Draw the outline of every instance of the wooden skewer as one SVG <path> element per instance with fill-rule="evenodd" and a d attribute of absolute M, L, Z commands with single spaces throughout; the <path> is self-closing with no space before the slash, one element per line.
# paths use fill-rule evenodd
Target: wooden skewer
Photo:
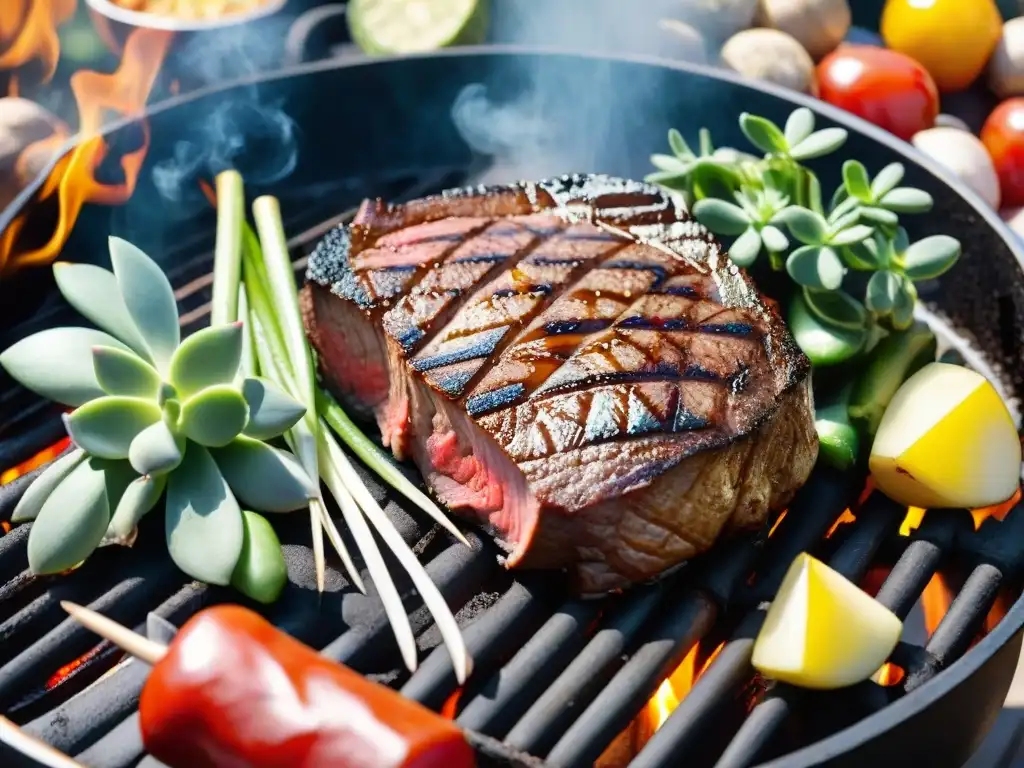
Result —
<path fill-rule="evenodd" d="M 0 715 L 0 743 L 6 744 L 21 754 L 49 768 L 85 768 L 81 764 L 42 741 L 28 734 L 7 718 Z"/>
<path fill-rule="evenodd" d="M 152 665 L 161 660 L 167 651 L 167 647 L 136 633 L 130 629 L 92 610 L 68 601 L 61 601 L 60 605 L 69 615 L 91 631 L 112 642 L 135 657 Z"/>

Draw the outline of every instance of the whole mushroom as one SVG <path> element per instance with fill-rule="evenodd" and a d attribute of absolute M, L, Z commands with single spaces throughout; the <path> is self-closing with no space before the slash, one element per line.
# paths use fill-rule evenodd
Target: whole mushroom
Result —
<path fill-rule="evenodd" d="M 745 76 L 770 82 L 798 91 L 813 95 L 817 94 L 814 63 L 809 54 L 795 38 L 788 34 L 774 29 L 756 28 L 739 32 L 727 41 L 720 51 L 723 65 Z"/>
<path fill-rule="evenodd" d="M 52 147 L 41 146 L 33 147 L 40 142 L 54 136 L 64 137 L 69 135 L 68 127 L 46 109 L 30 100 L 16 97 L 2 97 L 0 101 L 0 209 L 5 208 L 43 169 L 50 158 Z"/>
<path fill-rule="evenodd" d="M 1001 99 L 1024 94 L 1024 16 L 1005 21 L 1000 39 L 989 61 L 988 68 L 988 81 L 990 89 Z"/>
<path fill-rule="evenodd" d="M 789 34 L 803 46 L 815 61 L 820 59 L 836 48 L 846 37 L 852 22 L 851 10 L 847 0 L 759 0 L 754 23 L 759 26 L 773 28 Z"/>
<path fill-rule="evenodd" d="M 935 127 L 916 133 L 912 140 L 914 146 L 950 171 L 983 199 L 992 209 L 998 209 L 1001 201 L 999 180 L 993 163 L 986 148 L 977 137 L 968 132 L 953 127 Z"/>

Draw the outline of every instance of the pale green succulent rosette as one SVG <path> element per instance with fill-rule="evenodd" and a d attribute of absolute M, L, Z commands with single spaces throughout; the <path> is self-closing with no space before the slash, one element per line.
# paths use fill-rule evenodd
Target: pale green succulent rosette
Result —
<path fill-rule="evenodd" d="M 251 509 L 269 513 L 288 512 L 306 507 L 319 491 L 293 454 L 262 442 L 281 436 L 304 416 L 306 408 L 270 380 L 245 376 L 241 366 L 245 336 L 241 323 L 220 324 L 200 331 L 182 341 L 173 289 L 160 267 L 135 246 L 114 237 L 109 241 L 113 272 L 92 265 L 58 264 L 53 267 L 57 285 L 68 302 L 99 328 L 56 328 L 31 335 L 0 354 L 0 364 L 21 384 L 47 398 L 76 409 L 63 417 L 74 448 L 35 479 L 13 513 L 13 522 L 34 521 L 27 544 L 30 568 L 36 574 L 54 574 L 77 566 L 102 544 L 133 544 L 139 521 L 165 498 L 167 546 L 173 561 L 189 576 L 212 585 L 233 584 L 252 598 L 268 602 L 276 598 L 286 579 L 279 542 L 270 524 Z"/>

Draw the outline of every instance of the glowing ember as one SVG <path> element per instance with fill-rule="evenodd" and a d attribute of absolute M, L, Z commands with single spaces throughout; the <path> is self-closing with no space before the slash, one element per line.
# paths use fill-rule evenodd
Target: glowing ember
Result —
<path fill-rule="evenodd" d="M 788 513 L 788 509 L 782 511 L 776 519 L 771 528 L 768 535 L 770 537 L 775 533 L 781 523 Z"/>
<path fill-rule="evenodd" d="M 40 247 L 22 251 L 15 247 L 26 222 L 25 216 L 14 221 L 0 237 L 0 271 L 9 271 L 26 266 L 48 264 L 56 258 L 67 239 L 83 205 L 87 203 L 122 204 L 132 195 L 149 143 L 148 125 L 142 124 L 142 145 L 119 159 L 124 179 L 120 183 L 108 184 L 97 180 L 95 172 L 108 155 L 109 148 L 99 134 L 109 113 L 129 117 L 141 116 L 172 37 L 172 32 L 140 28 L 133 31 L 124 45 L 124 56 L 117 70 L 112 75 L 81 70 L 71 77 L 71 87 L 79 113 L 79 144 L 61 159 L 37 195 L 40 203 L 54 198 L 58 208 L 57 223 L 48 241 Z M 55 136 L 44 141 L 51 151 L 58 149 L 64 138 Z M 22 158 L 39 149 L 42 142 L 25 149 Z"/>
<path fill-rule="evenodd" d="M 75 12 L 77 0 L 2 0 L 0 7 L 0 69 L 10 70 L 19 68 L 34 60 L 39 60 L 43 69 L 42 78 L 44 82 L 49 80 L 55 72 L 60 52 L 57 27 L 71 18 Z M 13 78 L 10 95 L 17 95 L 17 80 Z"/>
<path fill-rule="evenodd" d="M 877 674 L 875 679 L 879 685 L 886 687 L 898 685 L 905 677 L 905 672 L 902 668 L 890 663 L 885 663 Z"/>
<path fill-rule="evenodd" d="M 460 686 L 445 702 L 440 711 L 441 716 L 454 721 L 458 712 L 458 707 L 463 691 Z"/>
<path fill-rule="evenodd" d="M 95 657 L 104 648 L 104 644 L 101 643 L 88 651 L 78 658 L 58 669 L 48 680 L 45 685 L 46 690 L 51 690 L 61 684 L 79 668 Z"/>
<path fill-rule="evenodd" d="M 854 522 L 855 522 L 856 518 L 851 509 L 847 508 L 837 519 L 826 534 L 826 538 L 830 538 L 840 526 Z"/>
<path fill-rule="evenodd" d="M 8 483 L 50 461 L 66 449 L 70 442 L 70 438 L 64 438 L 57 443 L 45 449 L 29 459 L 14 467 L 0 473 L 0 485 Z"/>
<path fill-rule="evenodd" d="M 929 582 L 924 591 L 921 598 L 921 605 L 923 610 L 925 627 L 930 638 L 947 612 L 953 600 L 953 594 L 940 574 L 936 573 Z"/>

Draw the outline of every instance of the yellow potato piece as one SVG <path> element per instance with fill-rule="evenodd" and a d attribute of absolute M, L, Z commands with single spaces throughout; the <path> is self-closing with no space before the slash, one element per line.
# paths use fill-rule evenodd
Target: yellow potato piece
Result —
<path fill-rule="evenodd" d="M 960 366 L 934 363 L 925 367 L 905 382 L 892 400 L 882 419 L 872 448 L 869 466 L 878 488 L 893 500 L 905 505 L 928 508 L 975 508 L 995 505 L 1012 497 L 1020 482 L 1021 446 L 1013 419 L 992 384 L 981 375 Z"/>
<path fill-rule="evenodd" d="M 827 690 L 848 686 L 870 678 L 888 659 L 901 635 L 902 623 L 894 614 L 837 572 L 807 554 L 802 554 L 794 560 L 771 606 L 753 649 L 752 664 L 759 672 L 772 679 L 807 688 Z"/>

